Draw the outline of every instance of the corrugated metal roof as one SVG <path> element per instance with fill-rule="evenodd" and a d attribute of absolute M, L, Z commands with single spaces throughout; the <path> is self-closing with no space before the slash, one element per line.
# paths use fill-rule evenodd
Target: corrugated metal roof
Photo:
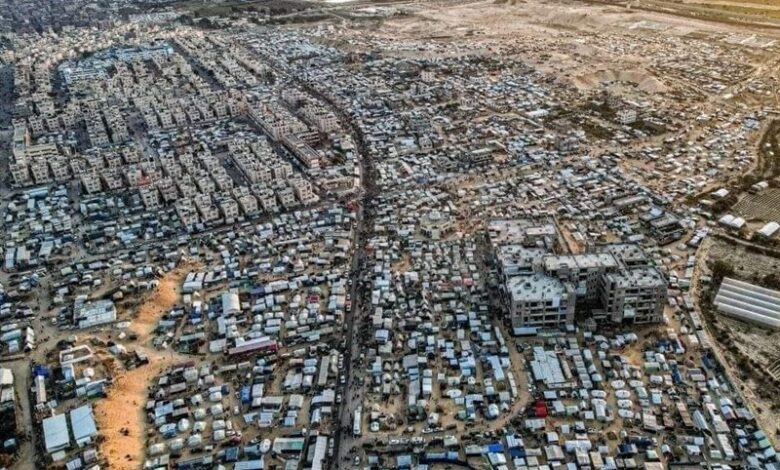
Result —
<path fill-rule="evenodd" d="M 69 447 L 70 441 L 66 417 L 63 413 L 43 420 L 44 441 L 47 452 L 52 453 Z"/>
<path fill-rule="evenodd" d="M 254 460 L 236 462 L 234 466 L 234 470 L 262 470 L 264 467 L 264 463 L 263 459 L 258 459 Z"/>
<path fill-rule="evenodd" d="M 85 405 L 71 411 L 70 416 L 71 424 L 76 442 L 91 438 L 97 435 L 97 430 L 92 409 L 90 405 Z"/>

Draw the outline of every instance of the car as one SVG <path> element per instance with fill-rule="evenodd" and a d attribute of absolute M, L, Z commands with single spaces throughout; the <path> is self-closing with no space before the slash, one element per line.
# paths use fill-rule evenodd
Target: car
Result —
<path fill-rule="evenodd" d="M 356 468 L 357 467 L 360 465 L 360 458 L 359 456 L 355 456 L 353 460 L 353 464 Z"/>

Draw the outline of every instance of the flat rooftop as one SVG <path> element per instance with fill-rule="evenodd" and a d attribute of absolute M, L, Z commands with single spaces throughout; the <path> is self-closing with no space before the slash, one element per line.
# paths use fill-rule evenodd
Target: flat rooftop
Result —
<path fill-rule="evenodd" d="M 530 276 L 517 277 L 510 279 L 507 283 L 507 287 L 514 301 L 524 302 L 537 301 L 551 301 L 555 304 L 561 300 L 567 293 L 567 289 L 562 282 L 555 278 L 545 275 L 537 273 Z"/>

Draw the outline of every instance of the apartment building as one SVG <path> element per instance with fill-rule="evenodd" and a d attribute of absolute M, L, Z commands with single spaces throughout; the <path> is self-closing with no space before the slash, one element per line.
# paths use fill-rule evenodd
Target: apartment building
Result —
<path fill-rule="evenodd" d="M 615 114 L 615 118 L 620 124 L 627 125 L 633 124 L 637 121 L 638 115 L 636 110 L 631 108 L 626 108 L 618 110 Z"/>
<path fill-rule="evenodd" d="M 241 187 L 234 189 L 233 194 L 243 214 L 249 216 L 256 214 L 259 209 L 257 198 L 249 192 L 249 190 L 245 187 Z"/>
<path fill-rule="evenodd" d="M 293 134 L 283 135 L 282 140 L 286 148 L 291 151 L 296 158 L 306 168 L 312 169 L 320 167 L 320 155 L 310 146 L 301 139 L 294 135 Z"/>
<path fill-rule="evenodd" d="M 340 126 L 338 119 L 334 113 L 328 110 L 319 104 L 308 103 L 300 108 L 301 114 L 307 122 L 317 128 L 317 130 L 323 133 L 329 133 L 338 130 Z"/>
<path fill-rule="evenodd" d="M 279 212 L 279 207 L 274 190 L 266 186 L 260 185 L 252 185 L 252 193 L 257 197 L 260 205 L 265 212 L 271 214 Z"/>
<path fill-rule="evenodd" d="M 151 210 L 157 209 L 161 206 L 160 199 L 160 194 L 158 190 L 155 186 L 151 185 L 148 185 L 139 187 L 139 193 L 143 204 L 146 209 Z"/>
<path fill-rule="evenodd" d="M 172 178 L 167 177 L 161 179 L 156 182 L 156 187 L 158 188 L 161 195 L 162 201 L 165 205 L 176 201 L 179 197 L 179 193 L 177 187 Z"/>
<path fill-rule="evenodd" d="M 601 280 L 605 274 L 616 271 L 618 267 L 617 260 L 611 255 L 604 253 L 592 253 L 592 254 L 549 256 L 543 256 L 543 270 L 550 275 L 574 286 L 579 301 L 591 302 L 598 298 L 598 292 Z"/>
<path fill-rule="evenodd" d="M 27 121 L 29 129 L 33 136 L 39 136 L 47 131 L 43 118 L 42 120 L 39 116 L 34 115 L 29 117 Z"/>
<path fill-rule="evenodd" d="M 51 182 L 52 180 L 48 165 L 45 161 L 40 160 L 33 162 L 30 166 L 30 168 L 33 178 L 35 184 L 42 184 Z"/>
<path fill-rule="evenodd" d="M 102 185 L 101 180 L 99 176 L 96 172 L 81 174 L 80 181 L 83 189 L 86 194 L 94 194 L 100 192 L 102 189 Z"/>
<path fill-rule="evenodd" d="M 9 170 L 11 174 L 14 186 L 21 186 L 19 187 L 27 186 L 32 184 L 32 180 L 28 165 L 21 163 L 14 163 L 9 163 Z"/>
<path fill-rule="evenodd" d="M 282 207 L 289 210 L 289 209 L 297 207 L 299 204 L 297 199 L 295 195 L 295 191 L 291 187 L 287 186 L 279 186 L 275 192 L 277 197 Z"/>
<path fill-rule="evenodd" d="M 304 205 L 312 204 L 319 199 L 313 191 L 311 183 L 307 180 L 300 177 L 289 179 L 289 182 L 300 202 Z"/>
<path fill-rule="evenodd" d="M 271 98 L 264 102 L 258 102 L 252 103 L 249 107 L 249 115 L 251 119 L 276 141 L 280 140 L 283 136 L 306 132 L 308 129 L 306 125 L 295 117 L 279 103 Z"/>
<path fill-rule="evenodd" d="M 191 228 L 199 223 L 198 213 L 193 204 L 191 199 L 186 198 L 176 201 L 175 208 L 176 212 L 183 226 Z"/>
<path fill-rule="evenodd" d="M 96 147 L 106 146 L 110 144 L 110 139 L 100 116 L 99 114 L 86 120 L 87 135 L 91 146 Z"/>
<path fill-rule="evenodd" d="M 273 178 L 277 180 L 281 180 L 286 179 L 292 176 L 294 172 L 291 164 L 287 162 L 279 161 L 271 167 Z"/>
<path fill-rule="evenodd" d="M 124 186 L 124 179 L 123 177 L 124 173 L 118 168 L 108 168 L 100 172 L 101 178 L 105 186 L 108 191 L 116 191 L 122 189 Z"/>
<path fill-rule="evenodd" d="M 216 206 L 212 202 L 211 198 L 207 194 L 211 194 L 211 192 L 204 194 L 199 194 L 194 197 L 195 206 L 202 222 L 206 223 L 215 221 L 220 218 L 220 213 Z"/>
<path fill-rule="evenodd" d="M 60 182 L 67 181 L 70 177 L 69 164 L 68 166 L 67 162 L 64 157 L 59 157 L 53 159 L 49 161 L 49 167 L 52 175 L 55 181 Z"/>
<path fill-rule="evenodd" d="M 219 198 L 217 203 L 224 219 L 229 223 L 239 218 L 240 214 L 239 210 L 239 206 L 235 199 L 231 197 L 224 196 Z"/>

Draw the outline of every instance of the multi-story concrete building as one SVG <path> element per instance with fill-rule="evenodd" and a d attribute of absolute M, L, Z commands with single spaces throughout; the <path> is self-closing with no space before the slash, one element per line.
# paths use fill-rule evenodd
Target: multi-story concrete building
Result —
<path fill-rule="evenodd" d="M 86 123 L 87 133 L 90 144 L 94 147 L 109 146 L 110 141 L 101 117 L 99 114 L 86 119 Z"/>
<path fill-rule="evenodd" d="M 48 164 L 44 161 L 34 161 L 30 166 L 30 167 L 35 184 L 42 184 L 47 183 L 52 181 L 51 175 L 49 171 Z"/>
<path fill-rule="evenodd" d="M 318 198 L 315 194 L 312 189 L 311 183 L 307 180 L 300 177 L 289 179 L 289 182 L 300 202 L 304 205 L 312 204 L 318 200 Z"/>
<path fill-rule="evenodd" d="M 240 215 L 239 210 L 239 206 L 235 199 L 225 196 L 227 197 L 222 197 L 218 200 L 218 204 L 221 212 L 225 220 L 229 223 L 236 220 Z"/>
<path fill-rule="evenodd" d="M 28 165 L 20 163 L 10 163 L 9 168 L 12 178 L 14 186 L 27 186 L 33 183 L 32 182 L 31 176 Z"/>
<path fill-rule="evenodd" d="M 509 309 L 512 328 L 528 327 L 547 328 L 556 328 L 573 323 L 575 311 L 576 296 L 572 285 L 541 273 L 535 273 L 528 276 L 513 277 L 508 282 L 506 286 L 509 302 Z"/>
<path fill-rule="evenodd" d="M 252 190 L 255 196 L 257 197 L 262 208 L 265 212 L 270 214 L 277 213 L 279 209 L 275 193 L 272 189 L 263 185 L 253 185 Z"/>
<path fill-rule="evenodd" d="M 49 166 L 52 174 L 55 181 L 62 182 L 68 180 L 70 177 L 69 165 L 64 157 L 58 157 L 60 158 L 55 158 L 49 161 Z"/>
<path fill-rule="evenodd" d="M 234 189 L 233 193 L 243 214 L 249 216 L 256 214 L 259 209 L 257 198 L 249 192 L 249 190 L 245 187 L 242 187 Z"/>
<path fill-rule="evenodd" d="M 289 178 L 293 175 L 293 169 L 291 163 L 285 162 L 280 161 L 272 166 L 273 178 L 277 180 L 281 180 Z"/>
<path fill-rule="evenodd" d="M 207 193 L 205 194 L 199 194 L 195 196 L 194 201 L 201 220 L 206 223 L 218 220 L 220 217 L 220 213 L 216 206 L 212 202 L 210 197 L 206 195 L 211 193 Z"/>
<path fill-rule="evenodd" d="M 276 195 L 282 207 L 289 210 L 290 209 L 298 206 L 299 204 L 294 191 L 291 187 L 287 186 L 281 186 L 276 189 Z"/>
<path fill-rule="evenodd" d="M 276 140 L 279 140 L 282 136 L 296 134 L 308 131 L 308 126 L 295 116 L 285 107 L 273 97 L 265 96 L 261 102 L 252 104 L 249 108 L 250 117 Z"/>
<path fill-rule="evenodd" d="M 294 135 L 289 134 L 282 137 L 282 140 L 285 145 L 301 163 L 307 168 L 320 168 L 320 155 L 310 146 L 301 139 Z"/>
<path fill-rule="evenodd" d="M 151 210 L 156 209 L 160 207 L 160 198 L 158 189 L 152 185 L 147 185 L 145 186 L 141 186 L 139 190 L 140 196 L 145 208 Z"/>
<path fill-rule="evenodd" d="M 667 283 L 664 277 L 657 269 L 648 267 L 624 270 L 617 272 L 607 273 L 600 278 L 600 284 L 598 291 L 604 315 L 594 315 L 595 320 L 605 320 L 615 323 L 655 323 L 663 320 L 663 312 L 667 297 Z"/>
<path fill-rule="evenodd" d="M 199 219 L 197 211 L 193 205 L 191 199 L 188 198 L 182 199 L 176 202 L 175 207 L 176 212 L 183 226 L 191 228 L 199 223 Z"/>
<path fill-rule="evenodd" d="M 590 253 L 571 255 L 552 254 L 552 248 L 561 245 L 553 239 L 558 231 L 549 223 L 530 224 L 525 221 L 498 221 L 490 224 L 490 236 L 497 262 L 497 270 L 503 283 L 503 297 L 513 328 L 524 327 L 556 328 L 573 323 L 575 311 L 600 322 L 623 323 L 648 323 L 661 321 L 667 296 L 667 283 L 664 275 L 650 263 L 644 252 L 639 246 L 631 244 L 616 244 L 603 246 Z"/>
<path fill-rule="evenodd" d="M 102 190 L 102 186 L 100 178 L 98 174 L 94 172 L 91 172 L 81 175 L 80 181 L 84 191 L 88 194 L 94 194 L 99 192 Z"/>
<path fill-rule="evenodd" d="M 604 253 L 595 253 L 591 254 L 550 256 L 543 256 L 543 270 L 548 274 L 562 281 L 569 283 L 574 286 L 579 302 L 591 302 L 599 297 L 598 291 L 602 277 L 607 273 L 614 272 L 618 266 L 617 260 L 612 255 Z"/>

